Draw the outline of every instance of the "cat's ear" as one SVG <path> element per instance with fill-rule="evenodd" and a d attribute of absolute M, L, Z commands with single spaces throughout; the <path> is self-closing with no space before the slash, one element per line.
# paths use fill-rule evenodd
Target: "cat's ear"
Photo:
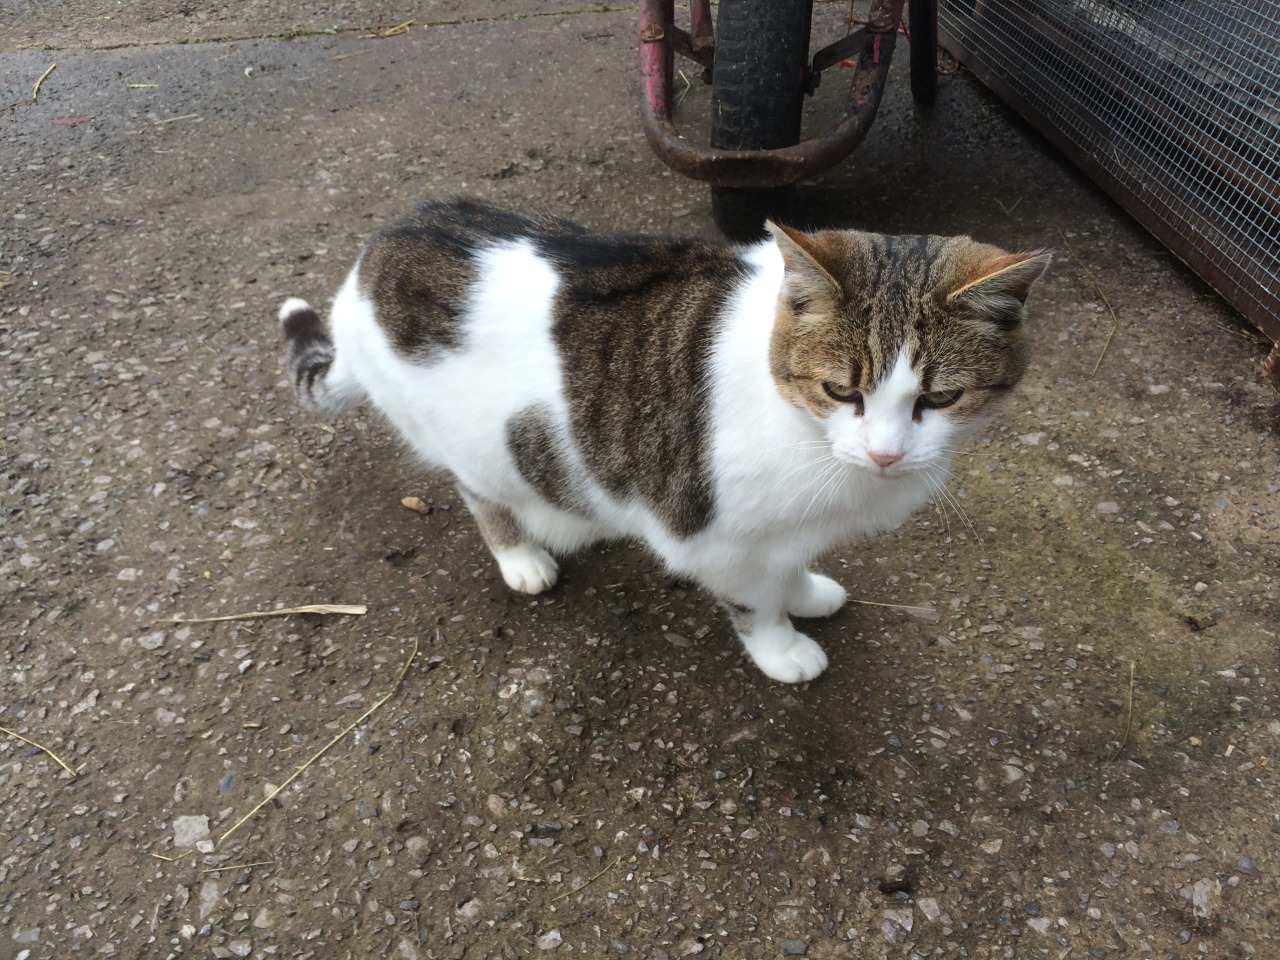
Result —
<path fill-rule="evenodd" d="M 840 287 L 827 264 L 832 260 L 833 252 L 824 245 L 822 235 L 808 234 L 767 220 L 764 227 L 774 239 L 783 257 L 785 291 L 795 304 L 806 306 L 815 302 L 830 303 L 839 296 Z"/>
<path fill-rule="evenodd" d="M 1022 309 L 1032 285 L 1038 280 L 1050 263 L 1051 253 L 1042 250 L 1025 253 L 1010 254 L 982 245 L 974 245 L 982 250 L 982 255 L 967 264 L 965 273 L 953 280 L 957 286 L 946 294 L 946 304 L 965 307 L 1004 326 L 1012 326 L 1021 320 Z"/>

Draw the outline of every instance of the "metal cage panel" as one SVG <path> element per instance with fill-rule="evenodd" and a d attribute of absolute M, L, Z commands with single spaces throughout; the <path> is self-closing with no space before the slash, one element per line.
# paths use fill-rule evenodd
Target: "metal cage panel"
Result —
<path fill-rule="evenodd" d="M 1042 132 L 1154 234 L 1272 339 L 1280 339 L 1280 3 L 1254 0 L 940 0 L 939 20 L 942 43 L 981 79 Z"/>

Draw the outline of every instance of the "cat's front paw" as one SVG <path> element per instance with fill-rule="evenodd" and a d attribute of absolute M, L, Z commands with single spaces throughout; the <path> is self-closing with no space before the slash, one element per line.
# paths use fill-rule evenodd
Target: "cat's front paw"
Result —
<path fill-rule="evenodd" d="M 814 679 L 828 667 L 828 658 L 818 643 L 788 625 L 753 631 L 751 635 L 743 638 L 744 645 L 758 668 L 770 678 L 785 683 L 798 683 Z"/>
<path fill-rule="evenodd" d="M 831 616 L 844 605 L 847 599 L 847 593 L 844 587 L 833 579 L 824 575 L 806 571 L 796 594 L 787 604 L 787 612 L 794 616 L 802 618 L 817 618 Z"/>
<path fill-rule="evenodd" d="M 504 581 L 514 591 L 529 594 L 538 594 L 552 587 L 557 581 L 559 568 L 555 559 L 543 548 L 527 543 L 495 553 Z"/>

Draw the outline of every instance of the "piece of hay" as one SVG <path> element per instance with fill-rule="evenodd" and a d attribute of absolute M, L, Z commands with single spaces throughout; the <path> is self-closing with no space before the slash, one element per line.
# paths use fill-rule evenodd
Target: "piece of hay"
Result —
<path fill-rule="evenodd" d="M 419 642 L 415 636 L 412 651 L 391 689 L 359 717 L 318 750 L 300 766 L 280 785 L 272 791 L 250 811 L 219 837 L 216 846 L 220 846 L 232 834 L 248 821 L 261 809 L 273 800 L 292 782 L 351 731 L 375 712 L 398 691 L 408 670 L 418 654 Z M 439 640 L 439 630 L 436 638 Z"/>
<path fill-rule="evenodd" d="M 1130 736 L 1133 720 L 1134 685 L 1136 661 L 1130 660 L 1130 671 L 1126 722 L 1122 739 L 1113 753 L 1108 756 L 1104 762 L 1105 765 L 1109 765 L 1117 760 L 1127 745 Z"/>
<path fill-rule="evenodd" d="M 258 866 L 273 864 L 274 860 L 262 860 L 247 863 L 223 865 L 200 870 L 200 874 L 207 874 L 239 869 L 246 869 Z"/>
<path fill-rule="evenodd" d="M 0 726 L 0 733 L 7 734 L 32 746 L 44 752 L 68 772 L 73 778 L 77 776 L 76 772 L 55 753 L 51 749 L 16 732 L 5 727 Z"/>
<path fill-rule="evenodd" d="M 152 125 L 158 126 L 199 117 L 199 113 L 191 113 L 163 119 L 152 122 Z"/>
<path fill-rule="evenodd" d="M 383 29 L 371 28 L 371 32 L 363 36 L 367 39 L 384 39 L 407 33 L 415 21 L 411 20 Z"/>
<path fill-rule="evenodd" d="M 245 613 L 206 617 L 188 618 L 177 615 L 166 622 L 189 624 L 286 616 L 299 614 L 350 615 L 363 615 L 367 613 L 367 605 L 361 604 L 350 605 L 344 604 L 315 604 L 264 611 L 253 611 Z"/>
<path fill-rule="evenodd" d="M 925 613 L 939 613 L 935 608 L 901 604 L 888 603 L 849 598 L 849 602 L 860 604 Z"/>
<path fill-rule="evenodd" d="M 37 102 L 39 92 L 43 83 L 55 69 L 57 65 L 56 62 L 49 66 L 37 80 L 34 85 L 32 93 L 31 102 L 33 103 Z"/>
<path fill-rule="evenodd" d="M 1091 372 L 1091 376 L 1096 376 L 1109 347 L 1120 325 L 1118 316 L 1107 296 L 1084 261 L 1079 258 L 1071 246 L 1062 230 L 1058 227 L 1058 232 L 1064 246 L 1070 255 L 1079 265 L 1094 288 L 1096 292 L 1108 310 L 1112 319 L 1112 325 Z"/>
<path fill-rule="evenodd" d="M 572 889 L 553 898 L 550 902 L 553 903 L 579 892 L 584 889 L 607 872 L 615 867 L 622 860 L 622 856 L 618 856 L 609 864 L 577 887 Z"/>

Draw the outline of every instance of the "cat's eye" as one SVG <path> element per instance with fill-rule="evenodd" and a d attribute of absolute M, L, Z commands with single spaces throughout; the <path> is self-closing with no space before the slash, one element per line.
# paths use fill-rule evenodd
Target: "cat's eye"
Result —
<path fill-rule="evenodd" d="M 921 395 L 919 399 L 920 406 L 927 409 L 942 409 L 952 406 L 960 399 L 964 391 L 959 389 L 928 392 Z"/>
<path fill-rule="evenodd" d="M 822 385 L 825 393 L 832 399 L 842 403 L 859 403 L 862 398 L 861 392 L 852 387 L 847 387 L 824 380 Z"/>

